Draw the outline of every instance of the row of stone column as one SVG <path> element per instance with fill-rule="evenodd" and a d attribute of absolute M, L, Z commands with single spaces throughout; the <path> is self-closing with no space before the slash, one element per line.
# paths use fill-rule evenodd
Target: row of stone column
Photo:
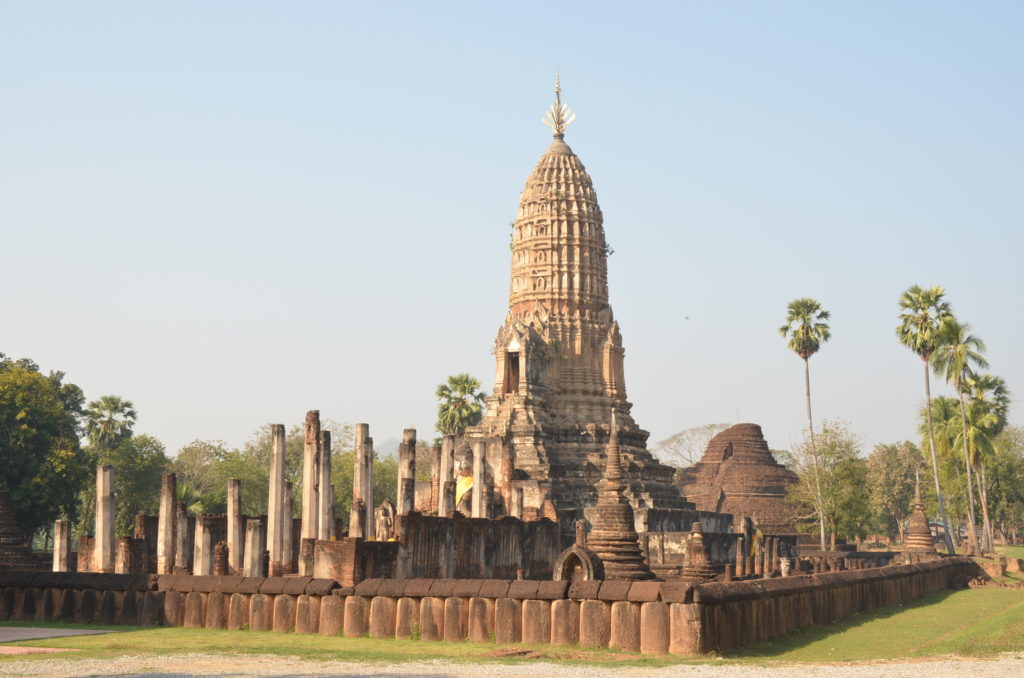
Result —
<path fill-rule="evenodd" d="M 776 537 L 767 536 L 763 538 L 756 552 L 749 555 L 745 536 L 738 536 L 735 565 L 730 572 L 737 578 L 761 577 L 766 578 L 774 576 L 790 576 L 792 560 L 780 557 L 781 540 Z"/>
<path fill-rule="evenodd" d="M 266 520 L 254 519 L 244 522 L 241 509 L 241 483 L 236 478 L 228 481 L 227 547 L 228 572 L 258 572 L 264 549 L 269 552 L 267 571 L 259 574 L 281 575 L 291 573 L 294 558 L 291 528 L 293 495 L 291 485 L 285 478 L 286 433 L 284 425 L 271 425 L 271 457 Z M 319 411 L 313 410 L 306 414 L 303 460 L 301 539 L 335 540 L 334 492 L 331 482 L 331 432 L 321 430 Z M 157 534 L 156 573 L 165 574 L 190 570 L 195 574 L 213 573 L 214 544 L 204 516 L 197 516 L 193 558 L 187 555 L 188 518 L 183 507 L 176 499 L 176 475 L 171 473 L 162 476 Z M 358 423 L 355 428 L 355 451 L 352 513 L 349 522 L 349 536 L 369 538 L 375 534 L 374 503 L 373 441 L 366 423 Z M 97 469 L 94 564 L 95 572 L 114 572 L 117 547 L 114 531 L 115 510 L 112 466 L 102 466 Z M 416 429 L 405 429 L 399 451 L 397 514 L 402 515 L 415 509 Z M 68 571 L 70 556 L 70 524 L 59 519 L 55 524 L 54 571 Z M 483 446 L 475 455 L 474 479 L 481 478 L 474 486 L 474 515 L 483 512 Z M 449 436 L 446 440 L 449 508 L 444 515 L 454 514 L 454 438 Z"/>

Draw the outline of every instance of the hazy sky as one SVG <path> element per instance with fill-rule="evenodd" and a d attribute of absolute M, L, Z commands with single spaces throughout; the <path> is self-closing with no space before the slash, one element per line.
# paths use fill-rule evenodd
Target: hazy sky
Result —
<path fill-rule="evenodd" d="M 432 438 L 436 387 L 449 374 L 468 371 L 493 388 L 492 341 L 506 313 L 509 269 L 508 231 L 525 178 L 551 139 L 540 119 L 550 102 L 554 72 L 561 69 L 564 99 L 578 115 L 566 138 L 594 178 L 610 244 L 610 296 L 625 339 L 627 386 L 637 420 L 654 442 L 688 426 L 741 420 L 761 423 L 773 448 L 789 448 L 804 428 L 802 364 L 776 333 L 790 299 L 812 295 L 833 312 L 833 338 L 810 363 L 816 418 L 844 418 L 866 445 L 915 437 L 915 412 L 923 397 L 922 363 L 894 338 L 899 293 L 912 284 L 945 284 L 955 312 L 988 342 L 992 370 L 1024 397 L 1022 231 L 1024 161 L 1024 4 L 971 2 L 442 3 L 444 2 L 0 2 L 0 351 L 64 371 L 91 399 L 111 392 L 133 400 L 140 414 L 137 429 L 163 439 L 171 453 L 194 438 L 241 444 L 264 422 L 298 423 L 308 408 L 340 421 L 367 421 L 376 440 L 396 437 L 409 425 Z"/>

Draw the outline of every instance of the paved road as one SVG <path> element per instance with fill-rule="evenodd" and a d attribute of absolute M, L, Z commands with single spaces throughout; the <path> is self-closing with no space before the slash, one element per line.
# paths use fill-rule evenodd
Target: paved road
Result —
<path fill-rule="evenodd" d="M 0 627 L 0 643 L 18 642 L 29 640 L 84 635 L 91 635 L 108 633 L 111 631 L 103 630 L 69 629 L 61 628 L 18 627 Z"/>

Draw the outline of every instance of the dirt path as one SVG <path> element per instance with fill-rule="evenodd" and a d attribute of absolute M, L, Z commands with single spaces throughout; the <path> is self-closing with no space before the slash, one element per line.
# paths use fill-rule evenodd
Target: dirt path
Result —
<path fill-rule="evenodd" d="M 846 665 L 775 664 L 770 666 L 694 665 L 654 668 L 637 668 L 557 665 L 543 662 L 524 664 L 462 664 L 443 660 L 389 664 L 379 664 L 344 662 L 317 662 L 271 656 L 182 655 L 161 657 L 125 657 L 108 660 L 69 660 L 63 657 L 0 663 L 0 675 L 51 678 L 70 676 L 156 676 L 160 678 L 172 678 L 180 676 L 217 676 L 236 678 L 247 676 L 386 676 L 418 678 L 422 677 L 523 678 L 544 678 L 550 676 L 557 678 L 681 678 L 751 678 L 765 676 L 776 678 L 942 678 L 969 674 L 972 678 L 988 678 L 1024 675 L 1024 654 L 1007 655 L 988 660 L 950 659 L 927 661 L 869 662 Z"/>

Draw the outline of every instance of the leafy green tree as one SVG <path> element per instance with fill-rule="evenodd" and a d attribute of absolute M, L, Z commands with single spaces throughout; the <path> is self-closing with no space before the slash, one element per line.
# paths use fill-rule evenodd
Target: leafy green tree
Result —
<path fill-rule="evenodd" d="M 859 442 L 842 422 L 824 421 L 813 451 L 809 436 L 790 453 L 780 453 L 781 460 L 798 475 L 799 482 L 790 487 L 787 498 L 794 511 L 794 517 L 799 521 L 812 519 L 826 524 L 831 534 L 831 546 L 834 550 L 837 536 L 863 538 L 872 526 L 868 493 L 864 491 L 867 481 L 868 465 L 859 455 Z"/>
<path fill-rule="evenodd" d="M 977 408 L 987 414 L 989 426 L 985 427 L 984 434 L 992 443 L 986 446 L 983 454 L 975 455 L 978 460 L 978 475 L 976 479 L 983 512 L 983 527 L 986 545 L 989 551 L 993 548 L 995 537 L 989 513 L 987 470 L 988 463 L 995 453 L 994 440 L 1007 426 L 1010 401 L 1010 394 L 1004 379 L 995 375 L 987 374 L 976 375 L 972 373 L 967 380 L 967 389 L 970 395 L 971 402 L 977 404 Z"/>
<path fill-rule="evenodd" d="M 804 362 L 805 389 L 810 451 L 815 476 L 818 475 L 818 465 L 815 447 L 815 437 L 812 415 L 809 370 L 809 358 L 819 350 L 821 345 L 830 338 L 830 328 L 827 322 L 830 318 L 830 312 L 824 309 L 818 301 L 810 298 L 800 298 L 788 303 L 786 321 L 779 329 L 780 336 L 788 339 L 788 347 L 796 353 Z M 825 519 L 822 515 L 819 523 L 821 548 L 825 550 Z M 820 495 L 822 491 L 820 480 L 816 480 L 816 490 Z M 825 500 L 819 496 L 817 503 L 822 504 Z"/>
<path fill-rule="evenodd" d="M 922 466 L 922 460 L 919 450 L 913 443 L 906 441 L 901 443 L 877 445 L 868 458 L 867 483 L 871 507 L 877 523 L 891 535 L 896 534 L 900 542 L 904 542 L 904 525 L 911 509 L 914 493 L 915 476 Z"/>
<path fill-rule="evenodd" d="M 940 285 L 927 288 L 915 285 L 906 290 L 900 298 L 899 305 L 901 311 L 896 333 L 901 343 L 911 349 L 923 362 L 925 383 L 927 431 L 928 448 L 930 449 L 934 484 L 939 512 L 944 528 L 944 534 L 948 553 L 953 554 L 954 548 L 941 487 L 931 412 L 931 399 L 929 362 L 937 346 L 939 328 L 944 320 L 952 316 L 950 304 L 944 299 L 945 291 Z"/>
<path fill-rule="evenodd" d="M 1022 537 L 1021 529 L 1024 524 L 1024 428 L 1007 426 L 999 433 L 995 440 L 996 453 L 989 464 L 989 494 L 994 528 L 1003 539 L 1011 539 L 1018 543 Z"/>
<path fill-rule="evenodd" d="M 114 449 L 122 442 L 131 437 L 137 416 L 134 406 L 131 402 L 115 395 L 105 395 L 99 399 L 89 403 L 86 413 L 86 435 L 94 452 Z"/>
<path fill-rule="evenodd" d="M 114 467 L 115 511 L 116 534 L 127 535 L 133 534 L 134 516 L 139 513 L 153 514 L 158 512 L 162 474 L 167 470 L 169 462 L 162 443 L 151 435 L 142 434 L 125 439 L 112 450 L 103 453 L 100 457 L 100 462 Z"/>
<path fill-rule="evenodd" d="M 936 349 L 931 358 L 932 367 L 937 376 L 941 376 L 957 391 L 963 427 L 964 451 L 966 474 L 966 492 L 968 500 L 968 534 L 971 553 L 979 554 L 979 545 L 975 523 L 975 510 L 972 467 L 964 393 L 964 380 L 970 376 L 973 367 L 985 368 L 989 365 L 981 354 L 986 350 L 984 342 L 976 336 L 970 333 L 970 326 L 951 317 L 946 317 L 942 322 L 939 329 Z"/>
<path fill-rule="evenodd" d="M 57 518 L 65 516 L 73 520 L 77 517 L 78 494 L 90 477 L 88 460 L 79 443 L 79 426 L 84 400 L 81 389 L 73 384 L 63 382 L 64 372 L 52 372 L 44 376 L 35 363 L 27 359 L 11 360 L 0 352 L 0 488 L 10 493 L 14 515 L 27 544 L 35 531 L 47 527 Z"/>
<path fill-rule="evenodd" d="M 468 374 L 463 373 L 447 377 L 447 382 L 438 386 L 436 393 L 439 402 L 436 429 L 444 435 L 462 436 L 467 428 L 480 422 L 482 418 L 485 394 L 479 391 L 481 386 L 480 381 Z"/>

